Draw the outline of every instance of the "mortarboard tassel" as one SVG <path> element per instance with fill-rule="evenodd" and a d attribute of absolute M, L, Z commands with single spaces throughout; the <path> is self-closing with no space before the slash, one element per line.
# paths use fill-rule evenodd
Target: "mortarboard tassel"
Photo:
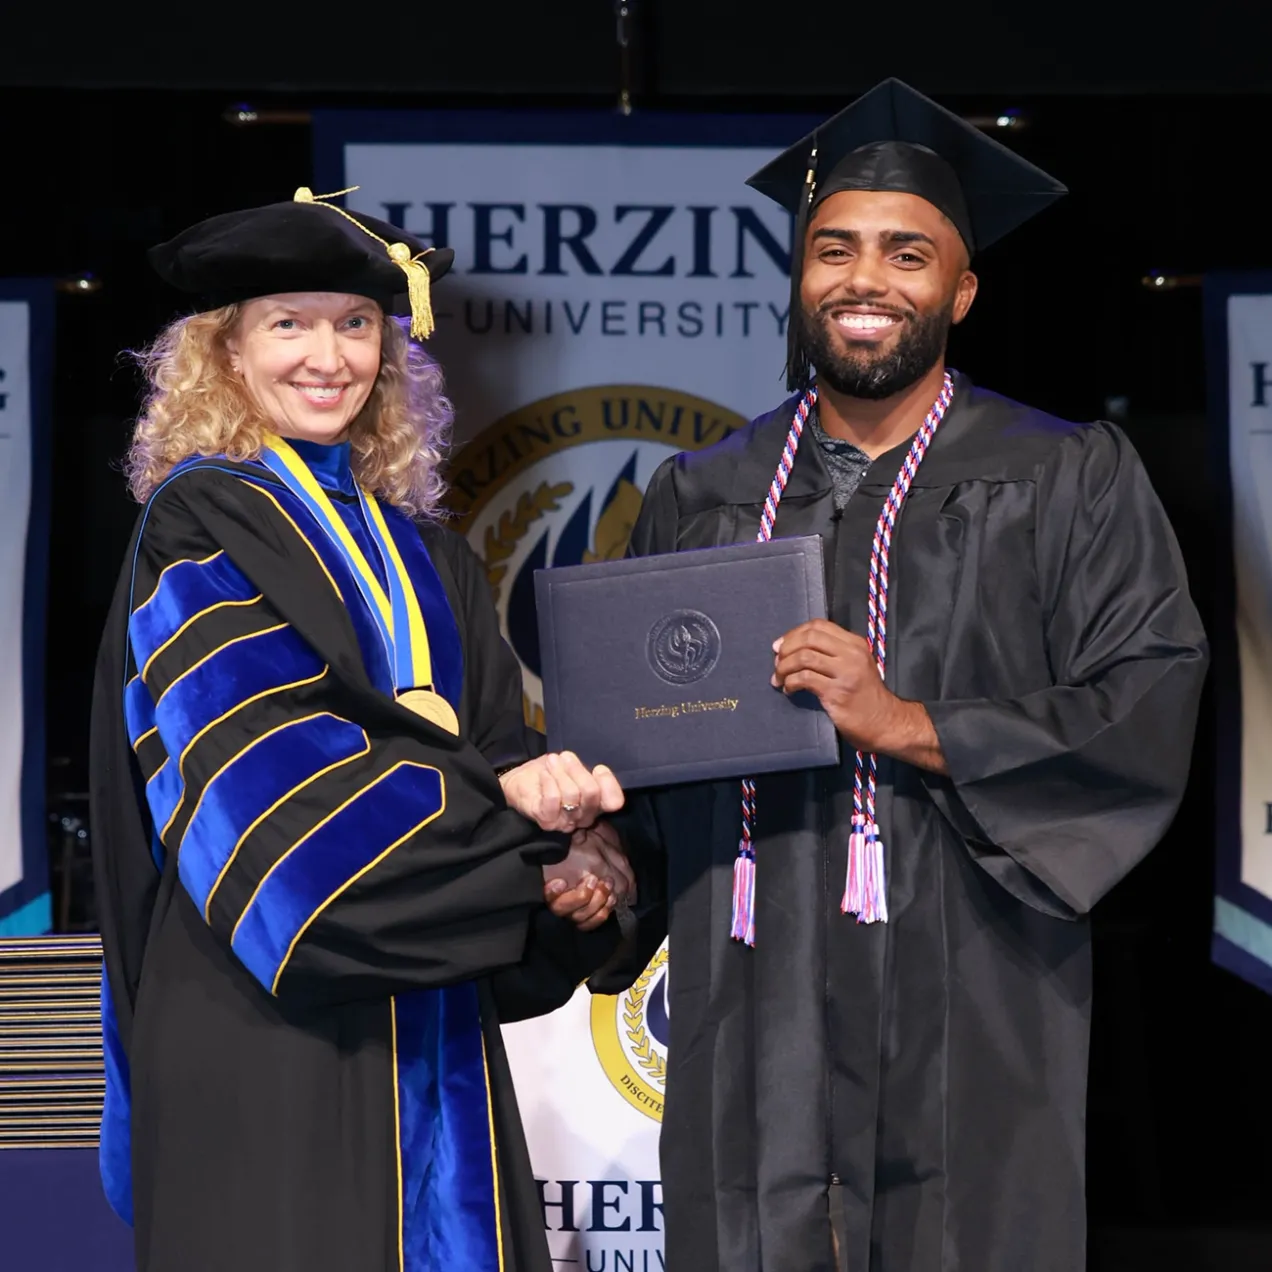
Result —
<path fill-rule="evenodd" d="M 374 233 L 355 217 L 343 209 L 327 201 L 354 192 L 359 188 L 355 186 L 326 195 L 316 195 L 307 187 L 298 188 L 293 197 L 295 202 L 315 204 L 326 207 L 342 216 L 369 237 L 383 246 L 391 260 L 402 269 L 406 276 L 411 317 L 410 336 L 415 339 L 426 339 L 434 332 L 435 324 L 431 304 L 431 278 L 421 259 L 434 249 L 430 248 L 413 257 L 407 244 L 400 242 L 391 244 Z"/>
<path fill-rule="evenodd" d="M 411 314 L 410 336 L 416 339 L 428 339 L 435 327 L 430 298 L 430 274 L 419 258 L 411 256 L 409 246 L 399 242 L 388 246 L 388 255 L 406 273 Z"/>
<path fill-rule="evenodd" d="M 805 391 L 812 382 L 811 367 L 799 340 L 800 283 L 804 256 L 804 246 L 816 184 L 817 143 L 815 138 L 810 153 L 803 194 L 793 228 L 790 277 L 791 282 L 787 323 L 787 351 L 786 378 L 788 391 Z"/>

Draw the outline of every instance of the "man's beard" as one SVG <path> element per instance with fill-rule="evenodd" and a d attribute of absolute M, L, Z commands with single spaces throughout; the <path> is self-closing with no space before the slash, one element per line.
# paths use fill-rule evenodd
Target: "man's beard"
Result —
<path fill-rule="evenodd" d="M 888 308 L 903 323 L 898 339 L 890 352 L 879 354 L 871 343 L 845 349 L 838 347 L 830 328 L 832 321 L 828 315 L 843 303 L 817 310 L 800 309 L 799 341 L 818 378 L 843 395 L 870 400 L 882 400 L 908 389 L 934 367 L 943 356 L 952 319 L 953 301 L 935 313 L 920 315 Z"/>

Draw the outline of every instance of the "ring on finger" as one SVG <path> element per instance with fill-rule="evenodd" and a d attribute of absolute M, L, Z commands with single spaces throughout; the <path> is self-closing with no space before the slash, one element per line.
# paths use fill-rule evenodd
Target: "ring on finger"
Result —
<path fill-rule="evenodd" d="M 562 804 L 562 811 L 566 813 L 573 813 L 578 811 L 579 806 L 576 804 L 570 804 Z"/>

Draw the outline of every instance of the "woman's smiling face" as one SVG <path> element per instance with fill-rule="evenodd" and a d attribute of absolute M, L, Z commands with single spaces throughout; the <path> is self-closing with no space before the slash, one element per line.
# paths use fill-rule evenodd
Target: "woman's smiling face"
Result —
<path fill-rule="evenodd" d="M 339 293 L 290 293 L 254 299 L 244 305 L 236 332 L 227 343 L 232 368 L 241 376 L 248 392 L 278 435 L 329 444 L 346 440 L 349 427 L 367 401 L 380 370 L 382 313 L 377 303 L 365 297 Z"/>

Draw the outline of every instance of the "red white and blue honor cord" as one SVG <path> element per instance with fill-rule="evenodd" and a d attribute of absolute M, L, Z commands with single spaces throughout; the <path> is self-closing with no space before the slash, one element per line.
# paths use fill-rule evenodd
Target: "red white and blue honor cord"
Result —
<path fill-rule="evenodd" d="M 946 373 L 941 392 L 915 436 L 878 517 L 872 543 L 868 591 L 867 639 L 881 680 L 885 678 L 886 666 L 889 557 L 897 520 L 925 454 L 951 402 L 954 390 L 951 376 Z M 887 920 L 887 895 L 883 846 L 876 818 L 877 755 L 858 751 L 855 760 L 852 827 L 849 838 L 847 876 L 841 910 L 867 923 Z M 742 822 L 738 856 L 735 860 L 731 936 L 752 947 L 755 943 L 755 843 L 756 792 L 753 779 L 743 779 L 741 786 Z M 757 541 L 764 542 L 772 539 L 778 506 L 785 490 L 806 423 L 817 398 L 815 385 L 804 394 L 797 406 L 777 468 L 765 501 Z"/>

